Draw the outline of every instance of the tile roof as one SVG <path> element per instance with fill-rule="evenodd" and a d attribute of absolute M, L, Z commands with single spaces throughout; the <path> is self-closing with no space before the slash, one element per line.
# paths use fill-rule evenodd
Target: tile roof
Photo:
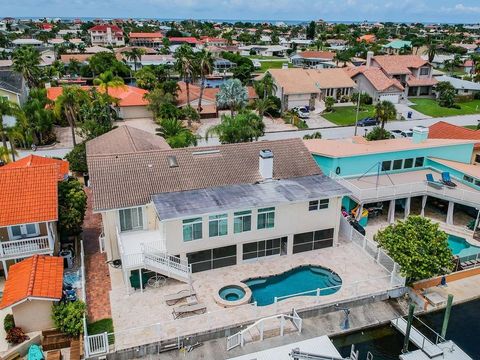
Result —
<path fill-rule="evenodd" d="M 60 300 L 62 297 L 63 275 L 63 258 L 41 255 L 35 255 L 11 266 L 10 266 L 8 275 L 3 292 L 3 296 L 0 303 L 0 309 L 2 309 L 30 299 Z"/>
<path fill-rule="evenodd" d="M 58 174 L 58 179 L 63 180 L 69 173 L 69 162 L 64 160 L 50 158 L 41 156 L 34 155 L 30 155 L 13 162 L 9 163 L 4 166 L 3 169 L 32 167 L 53 164 L 57 166 Z"/>
<path fill-rule="evenodd" d="M 179 106 L 183 106 L 187 104 L 187 98 L 186 85 L 184 81 L 178 82 L 179 90 L 177 93 L 177 103 Z M 216 103 L 216 95 L 220 90 L 220 88 L 204 88 L 203 97 L 201 99 Z M 193 84 L 189 84 L 190 96 L 190 102 L 194 102 L 195 100 L 199 99 L 200 93 L 200 86 Z M 258 98 L 257 94 L 252 86 L 247 86 L 248 99 L 251 100 Z"/>
<path fill-rule="evenodd" d="M 101 136 L 87 142 L 86 147 L 87 154 L 90 156 L 99 155 L 125 154 L 154 150 L 169 150 L 170 146 L 166 142 L 163 137 L 152 134 L 136 128 L 125 125 L 112 130 Z"/>
<path fill-rule="evenodd" d="M 259 170 L 259 151 L 265 149 L 269 149 L 274 153 L 273 179 L 284 179 L 321 174 L 320 170 L 300 139 L 287 139 L 289 140 L 264 141 L 195 148 L 187 148 L 167 150 L 148 151 L 126 154 L 105 156 L 87 155 L 90 178 L 93 190 L 94 210 L 99 211 L 140 205 L 148 203 L 153 195 L 162 193 L 191 190 L 220 186 L 240 184 L 253 184 L 262 180 Z M 169 167 L 169 160 L 175 158 L 177 162 L 178 167 Z"/>
<path fill-rule="evenodd" d="M 435 77 L 429 78 L 417 78 L 410 76 L 409 76 L 407 80 L 407 84 L 410 86 L 432 86 L 437 84 L 439 82 L 438 81 Z"/>
<path fill-rule="evenodd" d="M 373 60 L 380 65 L 381 68 L 388 74 L 394 75 L 399 74 L 411 74 L 410 68 L 419 68 L 424 65 L 429 64 L 428 61 L 417 55 L 384 55 L 382 56 L 374 56 Z"/>
<path fill-rule="evenodd" d="M 304 140 L 306 147 L 312 154 L 323 155 L 329 157 L 345 157 L 366 155 L 376 153 L 387 153 L 408 150 L 456 145 L 462 144 L 473 143 L 473 141 L 466 140 L 444 139 L 431 139 L 418 143 L 414 143 L 411 138 L 393 139 L 374 141 L 365 141 L 363 137 L 357 138 L 337 140 L 328 140 L 322 139 Z"/>
<path fill-rule="evenodd" d="M 95 31 L 106 32 L 108 28 L 111 28 L 112 33 L 123 34 L 123 32 L 121 28 L 116 25 L 104 24 L 98 24 L 100 25 L 93 26 L 93 27 L 88 29 L 89 32 Z"/>
<path fill-rule="evenodd" d="M 23 94 L 24 84 L 24 80 L 22 75 L 12 70 L 0 70 L 0 89 L 2 89 L 19 94 Z"/>
<path fill-rule="evenodd" d="M 162 33 L 158 32 L 149 33 L 141 32 L 132 32 L 128 35 L 130 39 L 134 38 L 151 39 L 162 38 L 164 37 Z"/>
<path fill-rule="evenodd" d="M 194 37 L 169 37 L 170 42 L 176 42 L 194 44 L 201 44 L 202 42 Z"/>
<path fill-rule="evenodd" d="M 359 74 L 363 74 L 377 91 L 384 91 L 392 87 L 392 86 L 397 88 L 402 92 L 404 88 L 398 80 L 389 78 L 381 69 L 376 67 L 359 66 L 355 67 L 343 68 L 351 78 L 355 77 Z"/>
<path fill-rule="evenodd" d="M 366 34 L 357 38 L 357 42 L 361 42 L 364 41 L 368 43 L 372 43 L 376 41 L 376 36 L 373 34 Z"/>
<path fill-rule="evenodd" d="M 30 167 L 6 168 L 0 168 L 0 227 L 13 225 L 53 221 L 58 220 L 58 195 L 57 191 L 58 181 L 58 164 L 48 164 Z"/>
<path fill-rule="evenodd" d="M 439 121 L 429 127 L 429 138 L 434 139 L 458 139 L 475 140 L 479 140 L 475 145 L 475 149 L 480 149 L 480 130 L 475 130 L 466 128 L 452 124 L 443 121 Z"/>
<path fill-rule="evenodd" d="M 335 53 L 326 51 L 305 51 L 298 53 L 298 57 L 299 56 L 303 58 L 313 58 L 324 59 L 333 60 L 335 56 Z"/>
<path fill-rule="evenodd" d="M 149 91 L 133 86 L 126 85 L 122 86 L 108 89 L 109 95 L 119 100 L 119 107 L 140 106 L 148 106 L 148 101 L 144 97 Z M 54 101 L 61 95 L 63 91 L 63 87 L 51 87 L 47 89 L 47 96 L 50 100 Z M 82 90 L 87 90 L 91 89 L 91 86 L 81 86 Z M 106 90 L 101 87 L 96 87 L 99 92 L 103 92 Z"/>
<path fill-rule="evenodd" d="M 87 62 L 94 54 L 61 54 L 60 56 L 60 60 L 62 63 L 67 64 L 71 62 L 73 60 L 75 60 L 81 63 Z"/>

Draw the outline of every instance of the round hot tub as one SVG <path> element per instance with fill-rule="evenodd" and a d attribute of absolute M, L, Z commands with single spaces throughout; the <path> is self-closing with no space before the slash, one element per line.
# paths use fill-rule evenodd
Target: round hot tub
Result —
<path fill-rule="evenodd" d="M 251 295 L 251 290 L 242 283 L 238 283 L 240 284 L 235 284 L 224 286 L 218 290 L 218 292 L 214 296 L 216 302 L 220 305 L 224 307 L 229 307 L 246 304 L 250 301 Z"/>

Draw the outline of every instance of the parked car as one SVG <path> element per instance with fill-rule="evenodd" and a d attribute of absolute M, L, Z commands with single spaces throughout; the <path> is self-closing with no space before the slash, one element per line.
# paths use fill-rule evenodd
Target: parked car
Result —
<path fill-rule="evenodd" d="M 358 121 L 357 125 L 361 127 L 370 126 L 375 126 L 379 124 L 379 121 L 375 118 L 371 117 L 367 117 Z"/>
<path fill-rule="evenodd" d="M 404 137 L 402 135 L 402 131 L 400 130 L 390 130 L 391 136 L 392 139 L 396 139 Z"/>
<path fill-rule="evenodd" d="M 292 109 L 301 119 L 305 119 L 309 118 L 310 114 L 309 109 L 306 107 L 296 107 Z"/>
<path fill-rule="evenodd" d="M 410 128 L 410 130 L 406 130 L 401 132 L 401 136 L 406 137 L 404 138 L 409 138 L 413 136 L 413 132 Z"/>

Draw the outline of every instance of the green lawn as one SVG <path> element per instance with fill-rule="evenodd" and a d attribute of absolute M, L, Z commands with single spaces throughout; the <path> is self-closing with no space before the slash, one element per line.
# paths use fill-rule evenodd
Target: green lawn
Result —
<path fill-rule="evenodd" d="M 255 70 L 258 72 L 259 72 L 263 73 L 269 69 L 281 69 L 283 64 L 288 62 L 286 61 L 262 61 L 261 63 L 260 61 L 261 67 L 262 68 Z M 289 69 L 293 65 L 289 63 Z"/>
<path fill-rule="evenodd" d="M 473 130 L 477 130 L 477 125 L 467 125 L 462 127 Z"/>
<path fill-rule="evenodd" d="M 103 319 L 87 325 L 87 330 L 89 335 L 99 334 L 105 332 L 110 333 L 114 333 L 113 322 L 111 318 L 106 318 L 108 319 Z"/>
<path fill-rule="evenodd" d="M 409 100 L 416 104 L 411 106 L 414 109 L 426 115 L 434 117 L 439 117 L 460 115 L 475 114 L 480 113 L 480 100 L 475 100 L 457 104 L 461 107 L 460 109 L 440 107 L 437 102 L 433 99 L 417 98 L 409 98 Z"/>
<path fill-rule="evenodd" d="M 330 113 L 325 113 L 321 116 L 333 123 L 337 125 L 354 125 L 355 121 L 357 106 L 343 106 L 341 107 L 334 107 L 334 111 Z M 364 110 L 359 112 L 358 120 L 360 120 L 364 118 L 373 116 L 374 112 L 374 105 L 368 105 L 364 107 Z"/>
<path fill-rule="evenodd" d="M 250 56 L 246 56 L 250 59 L 253 60 L 268 60 L 272 59 L 281 60 L 286 60 L 288 59 L 274 56 L 267 56 L 254 55 Z"/>

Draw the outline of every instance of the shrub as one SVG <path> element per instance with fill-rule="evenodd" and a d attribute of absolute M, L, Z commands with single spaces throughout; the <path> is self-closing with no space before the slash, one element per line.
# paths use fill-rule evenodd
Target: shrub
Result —
<path fill-rule="evenodd" d="M 480 92 L 476 92 L 475 94 L 474 92 L 474 99 L 476 100 L 480 100 Z"/>
<path fill-rule="evenodd" d="M 17 327 L 12 327 L 7 333 L 7 334 L 6 338 L 7 342 L 13 345 L 19 344 L 29 339 L 28 338 L 28 337 L 21 328 Z"/>
<path fill-rule="evenodd" d="M 81 173 L 87 173 L 88 171 L 86 155 L 86 142 L 79 143 L 81 144 L 76 144 L 70 152 L 65 155 L 65 159 L 69 162 L 70 168 L 73 171 Z"/>
<path fill-rule="evenodd" d="M 332 97 L 326 97 L 325 99 L 325 103 L 326 111 L 329 112 L 333 111 L 333 107 L 335 103 L 335 99 Z"/>
<path fill-rule="evenodd" d="M 77 336 L 83 333 L 83 319 L 86 310 L 86 306 L 84 302 L 80 301 L 76 301 L 74 302 L 61 303 L 53 305 L 52 312 L 52 318 L 56 327 L 61 331 L 71 336 Z"/>
<path fill-rule="evenodd" d="M 4 319 L 4 329 L 7 334 L 11 329 L 15 327 L 15 325 L 14 318 L 12 314 L 7 314 Z"/>
<path fill-rule="evenodd" d="M 382 140 L 391 138 L 391 133 L 388 131 L 380 127 L 376 126 L 368 133 L 367 132 L 366 139 L 369 141 Z"/>
<path fill-rule="evenodd" d="M 80 182 L 74 178 L 69 178 L 68 180 L 59 182 L 58 190 L 59 198 L 58 202 L 59 214 L 58 226 L 62 235 L 78 235 L 82 230 L 82 226 L 86 210 L 87 197 Z"/>

